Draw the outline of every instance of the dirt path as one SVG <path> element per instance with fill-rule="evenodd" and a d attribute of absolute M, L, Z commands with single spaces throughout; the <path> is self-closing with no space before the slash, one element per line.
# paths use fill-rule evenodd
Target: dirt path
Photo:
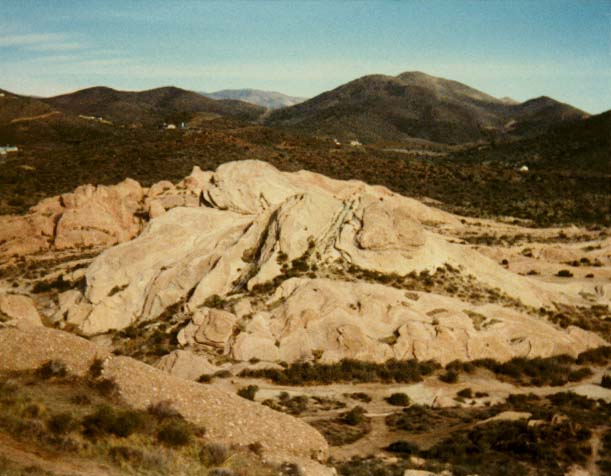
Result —
<path fill-rule="evenodd" d="M 91 460 L 87 460 L 74 457 L 58 456 L 58 455 L 12 439 L 6 435 L 0 433 L 0 455 L 10 461 L 19 465 L 26 467 L 38 467 L 50 473 L 65 476 L 120 476 L 122 473 L 108 466 L 99 464 Z"/>
<path fill-rule="evenodd" d="M 11 124 L 15 123 L 26 122 L 44 119 L 57 115 L 62 113 L 58 111 L 53 111 L 51 112 L 35 116 L 24 117 L 16 118 L 12 120 L 11 119 Z"/>

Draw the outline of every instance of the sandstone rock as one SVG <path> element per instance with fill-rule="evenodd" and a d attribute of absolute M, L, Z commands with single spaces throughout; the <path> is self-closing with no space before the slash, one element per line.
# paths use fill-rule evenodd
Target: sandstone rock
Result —
<path fill-rule="evenodd" d="M 0 370 L 6 371 L 35 369 L 48 360 L 62 360 L 70 373 L 85 375 L 95 357 L 104 359 L 103 377 L 113 379 L 117 384 L 121 398 L 129 405 L 143 410 L 152 404 L 167 400 L 188 420 L 205 428 L 207 438 L 230 445 L 246 445 L 257 442 L 261 444 L 265 453 L 285 461 L 293 460 L 306 463 L 313 471 L 308 474 L 326 476 L 332 474 L 309 458 L 326 459 L 328 448 L 326 441 L 315 429 L 300 420 L 285 414 L 276 412 L 264 406 L 223 391 L 212 385 L 204 385 L 182 379 L 129 358 L 109 356 L 107 351 L 84 339 L 58 330 L 48 328 L 23 330 L 3 327 L 0 331 Z M 29 352 L 22 352 L 25 347 Z"/>
<path fill-rule="evenodd" d="M 249 240 L 237 240 L 245 234 L 252 223 L 251 218 L 207 208 L 175 208 L 152 221 L 137 239 L 106 250 L 89 267 L 86 274 L 87 286 L 85 296 L 94 308 L 81 327 L 82 331 L 91 335 L 125 327 L 140 318 L 151 319 L 162 313 L 167 307 L 181 301 L 194 287 L 205 285 L 208 294 L 223 294 L 231 290 L 231 282 L 239 276 L 234 271 L 246 247 L 252 244 Z M 233 247 L 233 255 L 227 251 Z"/>
<path fill-rule="evenodd" d="M 205 374 L 213 374 L 221 369 L 210 363 L 206 357 L 198 355 L 188 351 L 182 350 L 176 350 L 164 356 L 156 363 L 155 367 L 177 377 L 183 378 L 189 380 L 196 380 L 201 376 Z"/>
<path fill-rule="evenodd" d="M 233 334 L 235 324 L 237 320 L 236 316 L 228 312 L 222 310 L 210 308 L 203 308 L 195 311 L 189 324 L 180 331 L 177 337 L 178 341 L 181 345 L 200 344 L 222 349 L 224 350 L 229 339 Z"/>
<path fill-rule="evenodd" d="M 113 187 L 100 186 L 96 188 L 90 185 L 77 188 L 74 193 L 62 195 L 62 202 L 65 208 L 57 224 L 56 233 L 54 244 L 57 249 L 64 249 L 77 247 L 106 246 L 128 240 L 137 235 L 140 229 L 139 222 L 134 216 L 141 193 L 135 185 L 138 182 L 128 181 Z"/>
<path fill-rule="evenodd" d="M 409 469 L 404 472 L 403 476 L 441 476 L 437 473 L 433 473 L 425 470 Z"/>
<path fill-rule="evenodd" d="M 148 213 L 150 218 L 152 219 L 157 217 L 163 214 L 166 210 L 161 201 L 156 199 L 152 199 L 149 203 Z"/>
<path fill-rule="evenodd" d="M 0 316 L 5 315 L 8 320 L 9 324 L 20 326 L 42 326 L 41 318 L 31 298 L 25 295 L 11 294 L 2 294 L 0 297 Z"/>
<path fill-rule="evenodd" d="M 22 256 L 54 248 L 59 250 L 83 247 L 105 247 L 131 239 L 140 232 L 140 221 L 136 216 L 144 193 L 137 181 L 127 179 L 120 183 L 112 186 L 101 186 L 85 185 L 77 188 L 74 192 L 48 198 L 31 208 L 27 215 L 18 217 L 6 216 L 0 217 L 0 257 Z"/>
<path fill-rule="evenodd" d="M 369 282 L 377 276 L 406 275 L 449 265 L 467 282 L 498 289 L 518 302 L 537 308 L 578 293 L 571 287 L 543 283 L 513 273 L 469 247 L 448 242 L 435 227 L 459 227 L 457 218 L 381 188 L 357 182 L 341 182 L 307 172 L 283 173 L 263 162 L 244 161 L 224 164 L 214 173 L 197 171 L 173 188 L 164 183 L 152 192 L 171 209 L 153 219 L 138 238 L 106 250 L 87 268 L 85 297 L 79 308 L 80 331 L 90 336 L 158 317 L 170 306 L 184 302 L 182 311 L 193 318 L 179 335 L 180 345 L 219 349 L 239 360 L 293 361 L 320 357 L 323 362 L 349 358 L 382 361 L 392 358 L 436 359 L 443 364 L 455 359 L 531 357 L 578 352 L 605 342 L 594 334 L 572 328 L 565 331 L 521 310 L 495 304 L 476 305 L 433 293 L 417 293 L 418 302 L 407 298 L 405 289 Z M 234 312 L 209 311 L 209 299 Z M 370 274 L 373 278 L 351 275 L 351 266 Z M 429 313 L 440 308 L 448 310 L 435 318 Z M 188 201 L 200 198 L 203 206 L 190 206 Z M 91 312 L 82 320 L 84 306 L 90 306 Z M 261 288 L 273 294 L 260 298 Z M 301 277 L 289 279 L 296 268 Z M 601 303 L 610 297 L 598 296 Z"/>

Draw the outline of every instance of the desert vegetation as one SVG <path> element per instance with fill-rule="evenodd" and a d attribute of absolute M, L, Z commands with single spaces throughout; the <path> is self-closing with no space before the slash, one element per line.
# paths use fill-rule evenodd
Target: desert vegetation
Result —
<path fill-rule="evenodd" d="M 99 392 L 96 384 L 101 378 L 93 365 L 88 376 L 80 377 L 69 374 L 61 361 L 50 361 L 34 371 L 5 372 L 0 375 L 0 433 L 15 441 L 26 442 L 46 454 L 53 455 L 51 469 L 65 460 L 67 465 L 87 461 L 90 466 L 109 464 L 119 470 L 131 474 L 170 475 L 180 470 L 181 474 L 201 474 L 203 468 L 217 472 L 212 474 L 270 476 L 277 474 L 278 468 L 262 463 L 256 452 L 249 448 L 229 447 L 207 439 L 205 429 L 189 423 L 173 408 L 171 402 L 159 402 L 144 410 L 136 410 L 123 403 L 116 393 Z M 24 467 L 19 463 L 3 458 L 0 452 L 0 472 L 7 475 L 30 474 L 43 476 L 61 474 L 33 465 Z"/>

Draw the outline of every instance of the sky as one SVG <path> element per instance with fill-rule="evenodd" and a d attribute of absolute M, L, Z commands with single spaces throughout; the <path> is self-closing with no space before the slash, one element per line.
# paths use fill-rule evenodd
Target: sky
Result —
<path fill-rule="evenodd" d="M 611 0 L 595 1 L 534 0 L 528 1 L 465 0 L 393 1 L 324 0 L 267 1 L 91 0 L 0 0 L 0 88 L 17 93 L 50 96 L 100 84 L 124 90 L 138 90 L 170 85 L 205 92 L 231 88 L 253 88 L 278 91 L 295 96 L 311 97 L 367 74 L 398 74 L 405 71 L 418 71 L 459 81 L 498 97 L 508 96 L 520 101 L 546 95 L 596 114 L 611 108 Z"/>

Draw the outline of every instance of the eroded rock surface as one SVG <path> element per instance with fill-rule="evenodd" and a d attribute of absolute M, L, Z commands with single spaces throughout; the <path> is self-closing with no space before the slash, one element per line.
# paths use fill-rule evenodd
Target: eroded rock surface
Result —
<path fill-rule="evenodd" d="M 49 360 L 62 360 L 68 371 L 77 375 L 85 375 L 94 359 L 104 359 L 103 376 L 114 380 L 118 386 L 120 397 L 132 407 L 145 409 L 151 404 L 168 400 L 186 419 L 206 428 L 206 435 L 214 440 L 228 444 L 246 445 L 260 442 L 264 451 L 273 456 L 299 460 L 324 459 L 328 449 L 326 441 L 316 430 L 300 420 L 257 404 L 209 385 L 203 385 L 176 377 L 127 357 L 115 357 L 85 339 L 60 331 L 46 328 L 32 329 L 0 328 L 0 370 L 33 370 Z M 332 474 L 326 468 L 309 461 L 314 470 L 307 474 Z"/>
<path fill-rule="evenodd" d="M 537 316 L 537 309 L 559 302 L 582 302 L 584 293 L 592 292 L 596 303 L 609 303 L 609 295 L 585 284 L 562 286 L 517 275 L 492 259 L 445 236 L 445 229 L 460 229 L 462 223 L 456 217 L 390 191 L 355 181 L 343 182 L 307 172 L 283 173 L 263 162 L 243 161 L 224 164 L 213 173 L 197 169 L 178 185 L 162 182 L 144 192 L 144 199 L 155 216 L 138 237 L 107 249 L 92 262 L 85 274 L 87 287 L 66 311 L 82 334 L 95 335 L 156 319 L 173 309 L 180 309 L 187 320 L 177 336 L 181 347 L 212 355 L 227 355 L 237 360 L 291 361 L 316 358 L 331 361 L 347 357 L 378 361 L 394 358 L 436 359 L 443 363 L 456 359 L 530 357 L 579 352 L 605 343 L 601 337 L 572 326 L 564 330 Z"/>

